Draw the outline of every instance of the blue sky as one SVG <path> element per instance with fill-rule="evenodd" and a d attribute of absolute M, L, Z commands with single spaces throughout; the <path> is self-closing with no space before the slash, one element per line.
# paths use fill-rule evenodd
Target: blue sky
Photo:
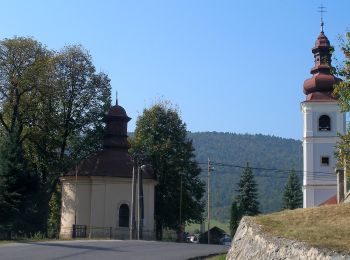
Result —
<path fill-rule="evenodd" d="M 320 15 L 316 10 L 321 3 L 328 9 L 324 16 L 325 24 L 325 32 L 332 44 L 337 47 L 337 36 L 350 28 L 350 19 L 348 15 L 350 8 L 350 0 L 268 0 L 264 1 L 250 0 L 175 0 L 143 1 L 109 0 L 59 0 L 44 1 L 34 0 L 0 0 L 1 5 L 0 26 L 0 39 L 16 36 L 30 36 L 46 45 L 51 49 L 59 49 L 66 45 L 81 44 L 90 52 L 97 70 L 107 73 L 111 79 L 113 93 L 118 89 L 120 105 L 124 106 L 132 120 L 129 124 L 129 131 L 133 131 L 137 117 L 144 109 L 160 99 L 169 100 L 180 108 L 182 118 L 190 131 L 217 131 L 241 133 L 259 133 L 297 139 L 302 139 L 302 121 L 299 103 L 305 99 L 302 89 L 303 81 L 310 76 L 309 72 L 314 63 L 311 50 L 319 33 Z M 340 59 L 340 52 L 334 54 Z"/>

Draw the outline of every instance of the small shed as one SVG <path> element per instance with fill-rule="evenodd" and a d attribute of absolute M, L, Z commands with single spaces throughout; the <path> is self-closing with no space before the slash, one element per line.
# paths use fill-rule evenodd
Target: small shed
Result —
<path fill-rule="evenodd" d="M 220 244 L 220 239 L 226 235 L 228 234 L 224 231 L 225 230 L 219 228 L 215 226 L 209 230 L 210 232 L 210 244 Z M 207 244 L 208 242 L 208 230 L 200 235 L 200 243 Z"/>

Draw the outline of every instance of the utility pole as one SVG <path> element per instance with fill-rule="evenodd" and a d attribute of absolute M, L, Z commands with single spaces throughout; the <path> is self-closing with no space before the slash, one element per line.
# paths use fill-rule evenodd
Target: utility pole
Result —
<path fill-rule="evenodd" d="M 130 229 L 130 240 L 134 239 L 133 238 L 134 220 L 134 192 L 135 174 L 135 164 L 133 165 L 132 176 L 132 181 L 131 185 L 132 185 L 131 202 L 131 206 L 130 223 L 129 225 Z"/>
<path fill-rule="evenodd" d="M 77 231 L 77 182 L 78 170 L 78 166 L 76 163 L 75 170 L 75 185 L 74 202 L 74 220 L 73 233 L 73 237 L 76 238 L 77 234 L 76 235 Z"/>
<path fill-rule="evenodd" d="M 207 185 L 207 203 L 207 209 L 208 229 L 208 244 L 210 244 L 210 173 L 212 169 L 211 170 L 210 160 L 208 156 L 208 168 Z"/>
<path fill-rule="evenodd" d="M 140 209 L 140 239 L 143 239 L 143 234 L 144 216 L 144 203 L 143 186 L 143 172 L 146 168 L 145 164 L 144 166 L 143 164 L 141 167 L 140 165 L 139 183 L 139 191 Z"/>
<path fill-rule="evenodd" d="M 76 164 L 75 171 L 75 192 L 74 196 L 75 195 L 74 199 L 75 203 L 74 218 L 74 223 L 76 226 L 77 222 L 77 178 L 78 172 L 77 168 L 78 168 Z"/>
<path fill-rule="evenodd" d="M 348 187 L 347 172 L 348 172 L 347 169 L 347 164 L 346 157 L 348 154 L 348 150 L 346 150 L 344 154 L 344 182 L 343 180 L 344 184 L 344 198 L 345 198 L 348 192 Z"/>
<path fill-rule="evenodd" d="M 140 237 L 140 168 L 137 164 L 137 175 L 138 183 L 137 196 L 138 200 L 137 207 L 137 238 L 139 241 Z"/>

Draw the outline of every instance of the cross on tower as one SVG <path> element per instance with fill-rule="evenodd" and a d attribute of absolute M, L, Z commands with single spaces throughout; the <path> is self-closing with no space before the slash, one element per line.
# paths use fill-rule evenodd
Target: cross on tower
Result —
<path fill-rule="evenodd" d="M 327 8 L 325 7 L 321 4 L 322 5 L 317 8 L 319 9 L 318 12 L 321 13 L 321 32 L 323 32 L 324 26 L 323 17 L 323 13 L 327 12 L 326 11 L 325 9 Z"/>

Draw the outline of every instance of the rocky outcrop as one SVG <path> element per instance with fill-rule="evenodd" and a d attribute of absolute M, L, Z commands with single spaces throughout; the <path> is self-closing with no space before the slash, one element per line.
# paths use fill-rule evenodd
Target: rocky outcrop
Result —
<path fill-rule="evenodd" d="M 244 217 L 241 221 L 233 240 L 231 247 L 227 255 L 226 259 L 229 260 L 268 259 L 301 259 L 299 260 L 308 259 L 350 259 L 350 255 L 341 254 L 330 250 L 311 247 L 304 243 L 283 238 L 275 237 L 266 234 L 261 230 L 260 226 L 255 223 L 251 217 Z"/>

